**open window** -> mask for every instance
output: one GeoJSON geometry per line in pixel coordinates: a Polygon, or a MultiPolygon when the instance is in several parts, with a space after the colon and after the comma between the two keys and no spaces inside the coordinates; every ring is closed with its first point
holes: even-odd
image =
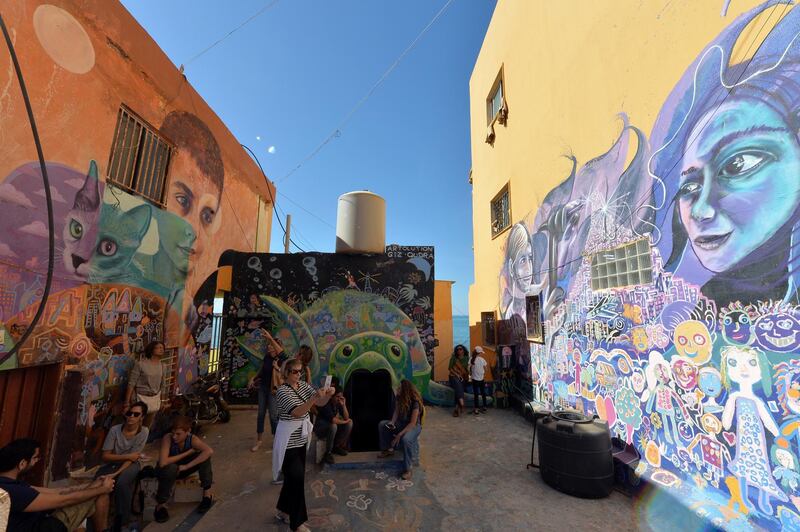
{"type": "Polygon", "coordinates": [[[534,295],[527,295],[525,303],[526,309],[526,335],[529,341],[541,344],[544,344],[544,332],[542,320],[542,308],[541,293],[534,295]]]}
{"type": "Polygon", "coordinates": [[[489,346],[493,346],[497,344],[497,328],[496,311],[489,311],[487,312],[481,312],[481,325],[483,344],[489,346]]]}

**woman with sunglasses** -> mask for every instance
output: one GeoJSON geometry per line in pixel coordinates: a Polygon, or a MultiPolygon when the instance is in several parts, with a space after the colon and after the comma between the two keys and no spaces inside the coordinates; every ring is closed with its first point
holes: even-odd
{"type": "Polygon", "coordinates": [[[148,406],[143,402],[139,401],[132,404],[125,413],[125,423],[111,427],[102,448],[102,458],[106,463],[97,470],[96,477],[105,476],[110,476],[115,479],[114,491],[115,517],[113,530],[117,531],[128,524],[128,530],[138,530],[138,524],[130,527],[131,506],[136,479],[140,470],[140,461],[146,459],[146,455],[142,452],[146,444],[149,432],[148,428],[143,425],[143,421],[148,412],[148,406]]]}
{"type": "Polygon", "coordinates": [[[302,361],[296,358],[287,361],[283,368],[284,384],[278,388],[276,396],[279,420],[273,443],[273,478],[278,479],[278,473],[282,471],[284,479],[278,503],[276,519],[289,524],[291,530],[309,531],[303,523],[308,520],[304,490],[304,479],[306,450],[313,428],[309,416],[309,411],[313,405],[324,406],[330,399],[335,391],[332,387],[316,390],[309,384],[301,379],[304,369],[302,361]]]}

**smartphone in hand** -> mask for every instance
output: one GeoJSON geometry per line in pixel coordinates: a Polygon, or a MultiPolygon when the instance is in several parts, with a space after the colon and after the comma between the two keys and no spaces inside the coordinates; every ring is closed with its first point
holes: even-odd
{"type": "Polygon", "coordinates": [[[390,422],[386,426],[388,429],[394,431],[396,428],[395,424],[390,422]]]}
{"type": "Polygon", "coordinates": [[[326,389],[330,387],[331,385],[332,380],[332,376],[330,375],[326,375],[324,383],[324,388],[326,389]]]}

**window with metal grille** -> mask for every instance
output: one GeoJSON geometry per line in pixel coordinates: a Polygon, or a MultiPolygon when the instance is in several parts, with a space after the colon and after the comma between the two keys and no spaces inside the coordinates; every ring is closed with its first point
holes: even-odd
{"type": "Polygon", "coordinates": [[[135,115],[123,105],[119,111],[108,169],[108,180],[115,185],[127,191],[140,195],[163,207],[167,171],[172,150],[170,144],[158,134],[155,129],[135,115]]]}
{"type": "Polygon", "coordinates": [[[496,331],[497,327],[495,311],[490,311],[488,312],[481,312],[481,319],[483,343],[486,345],[496,345],[496,331]]]}
{"type": "Polygon", "coordinates": [[[652,260],[649,239],[643,238],[613,249],[599,252],[593,255],[591,261],[591,277],[593,290],[601,290],[627,286],[648,284],[652,283],[652,260]]]}
{"type": "Polygon", "coordinates": [[[527,338],[531,341],[542,344],[544,344],[544,333],[542,321],[541,298],[541,294],[526,295],[526,328],[527,338]]]}
{"type": "Polygon", "coordinates": [[[508,184],[506,184],[500,192],[495,197],[491,202],[491,225],[492,237],[497,236],[510,226],[511,217],[508,184]]]}

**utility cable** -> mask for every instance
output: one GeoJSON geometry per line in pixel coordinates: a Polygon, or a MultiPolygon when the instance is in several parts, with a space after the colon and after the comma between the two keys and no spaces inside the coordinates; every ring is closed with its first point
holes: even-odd
{"type": "Polygon", "coordinates": [[[391,65],[373,85],[369,90],[355,105],[345,116],[345,117],[323,141],[299,163],[285,175],[275,182],[279,182],[287,179],[313,158],[329,143],[336,138],[340,137],[344,128],[349,122],[357,111],[364,105],[380,86],[396,68],[404,57],[412,50],[435,23],[446,11],[450,6],[454,0],[448,0],[444,5],[416,37],[395,60],[391,65]]]}
{"type": "Polygon", "coordinates": [[[225,35],[189,59],[181,65],[181,70],[200,57],[218,45],[246,25],[266,11],[275,6],[280,0],[274,0],[267,4],[240,24],[225,35]]]}
{"type": "MultiPolygon", "coordinates": [[[[286,238],[287,231],[281,220],[281,219],[277,212],[277,205],[272,192],[271,184],[258,158],[252,149],[242,143],[239,144],[249,152],[257,164],[266,182],[268,192],[273,205],[277,220],[284,234],[284,238],[286,238]]],[[[300,251],[305,253],[306,251],[298,245],[289,237],[289,241],[300,251]]]]}
{"type": "Polygon", "coordinates": [[[5,357],[9,359],[14,356],[29,338],[42,316],[50,293],[53,278],[55,245],[53,208],[49,178],[42,147],[31,104],[14,46],[2,15],[0,15],[0,24],[14,67],[26,109],[40,165],[44,187],[48,222],[48,266],[45,284],[41,299],[35,315],[26,330],[11,350],[5,357]]]}

